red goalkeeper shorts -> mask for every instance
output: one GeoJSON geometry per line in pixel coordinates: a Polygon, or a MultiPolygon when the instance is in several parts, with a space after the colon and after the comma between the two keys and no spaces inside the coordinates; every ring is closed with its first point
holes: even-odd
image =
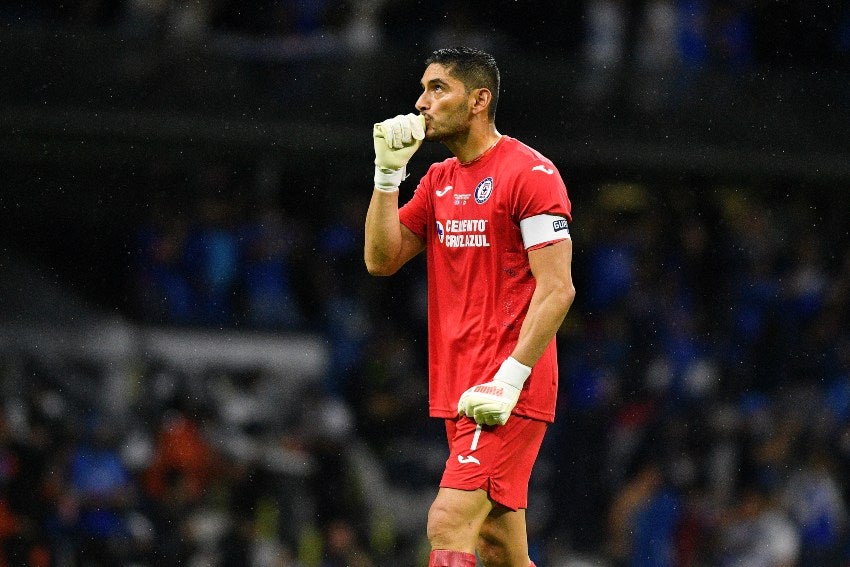
{"type": "Polygon", "coordinates": [[[466,490],[484,489],[493,501],[513,510],[527,507],[529,482],[533,465],[537,457],[548,423],[516,415],[512,415],[504,426],[478,426],[472,418],[464,417],[445,420],[446,429],[450,452],[440,484],[443,488],[466,490]]]}

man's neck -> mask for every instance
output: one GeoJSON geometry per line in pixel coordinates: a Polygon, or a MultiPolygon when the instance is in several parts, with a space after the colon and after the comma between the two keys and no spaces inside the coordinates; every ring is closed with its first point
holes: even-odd
{"type": "Polygon", "coordinates": [[[472,162],[481,156],[494,146],[501,137],[494,124],[488,123],[487,128],[477,132],[472,128],[463,139],[455,140],[446,144],[449,149],[457,158],[463,164],[472,162]]]}

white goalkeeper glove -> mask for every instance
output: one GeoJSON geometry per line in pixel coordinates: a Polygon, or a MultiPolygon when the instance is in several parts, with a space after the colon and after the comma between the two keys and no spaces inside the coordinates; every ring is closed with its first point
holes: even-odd
{"type": "Polygon", "coordinates": [[[531,368],[522,364],[512,357],[508,357],[502,364],[490,382],[474,386],[465,391],[460,397],[458,405],[458,413],[474,419],[478,424],[491,425],[504,425],[507,421],[517,402],[524,384],[531,372],[531,368]]]}
{"type": "Polygon", "coordinates": [[[406,164],[421,145],[425,137],[425,120],[424,116],[411,113],[406,115],[400,115],[375,124],[373,130],[373,140],[375,152],[375,188],[387,192],[395,192],[406,176],[406,164]]]}

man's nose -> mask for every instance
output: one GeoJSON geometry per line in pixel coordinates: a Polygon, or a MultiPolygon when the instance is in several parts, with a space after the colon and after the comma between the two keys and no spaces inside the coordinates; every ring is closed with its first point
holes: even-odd
{"type": "Polygon", "coordinates": [[[417,100],[415,104],[416,109],[421,112],[427,110],[428,106],[425,94],[423,93],[417,100]]]}

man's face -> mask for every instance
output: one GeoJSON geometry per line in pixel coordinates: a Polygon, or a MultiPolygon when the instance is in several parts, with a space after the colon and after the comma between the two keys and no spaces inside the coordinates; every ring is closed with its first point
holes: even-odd
{"type": "Polygon", "coordinates": [[[423,92],[416,102],[416,108],[426,119],[426,140],[435,141],[444,141],[454,138],[467,132],[472,114],[470,110],[474,101],[471,93],[467,91],[462,82],[450,75],[446,67],[437,63],[433,63],[426,68],[421,81],[423,92]]]}

